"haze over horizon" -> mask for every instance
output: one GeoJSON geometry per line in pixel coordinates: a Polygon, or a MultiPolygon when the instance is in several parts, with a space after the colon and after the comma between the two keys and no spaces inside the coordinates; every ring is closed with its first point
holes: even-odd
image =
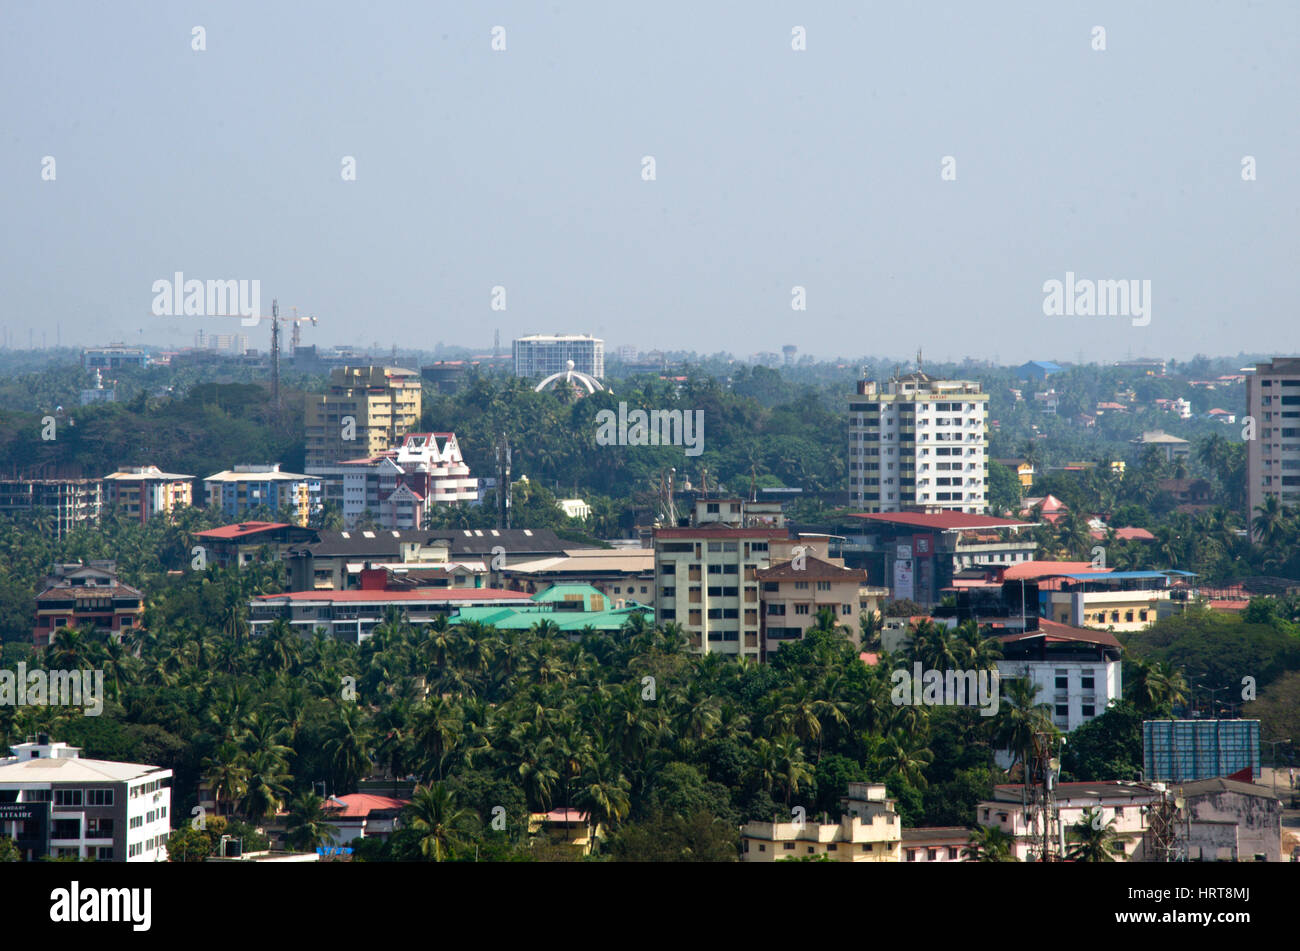
{"type": "Polygon", "coordinates": [[[4,302],[0,322],[19,349],[58,328],[64,345],[191,345],[196,331],[249,334],[250,345],[265,350],[269,330],[226,318],[151,316],[154,281],[171,278],[260,280],[263,314],[273,298],[321,318],[303,343],[433,349],[539,332],[592,332],[616,347],[744,354],[792,345],[819,358],[923,351],[928,362],[1116,359],[1300,352],[1300,267],[1299,7],[1279,2],[1161,4],[1150,10],[1105,1],[1066,11],[1023,2],[1004,6],[758,2],[609,9],[593,3],[495,4],[488,10],[437,10],[413,3],[261,5],[239,1],[219,6],[75,3],[5,10],[0,92],[7,136],[0,158],[4,302]],[[1151,281],[1150,324],[1136,327],[1129,317],[1044,316],[1044,281],[1078,279],[1151,281]],[[806,287],[807,311],[791,310],[792,287],[806,287]],[[506,287],[507,310],[491,309],[493,286],[506,287]],[[807,49],[791,49],[793,27],[806,28],[807,49]],[[642,180],[643,156],[655,157],[655,181],[642,180]],[[202,25],[207,49],[192,50],[192,28],[202,25]],[[339,174],[346,156],[356,158],[356,181],[339,174]],[[1257,180],[1242,180],[1244,156],[1254,158],[1257,180]],[[505,27],[506,49],[494,51],[492,28],[505,27]],[[956,180],[941,178],[945,155],[955,159],[956,180]],[[56,159],[56,179],[42,179],[44,157],[56,159]],[[1095,25],[1105,27],[1106,50],[1093,49],[1095,25]]]}

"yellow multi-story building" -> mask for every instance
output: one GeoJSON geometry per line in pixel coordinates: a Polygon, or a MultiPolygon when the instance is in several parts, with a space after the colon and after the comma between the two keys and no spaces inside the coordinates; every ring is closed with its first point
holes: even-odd
{"type": "Polygon", "coordinates": [[[343,460],[372,456],[401,441],[401,437],[418,426],[421,412],[421,384],[417,371],[394,367],[370,366],[366,367],[337,367],[332,370],[328,389],[325,394],[309,394],[306,399],[304,418],[307,467],[330,465],[343,460]]]}
{"type": "Polygon", "coordinates": [[[118,507],[127,516],[143,523],[156,514],[170,515],[177,507],[192,505],[192,475],[162,472],[157,466],[131,467],[121,467],[115,472],[104,477],[104,502],[107,507],[118,507]]]}
{"type": "Polygon", "coordinates": [[[847,796],[840,801],[845,813],[837,823],[820,823],[809,820],[785,822],[749,822],[741,828],[741,861],[765,862],[825,856],[831,861],[852,862],[899,862],[901,854],[902,826],[894,801],[887,798],[885,785],[850,781],[847,796]]]}

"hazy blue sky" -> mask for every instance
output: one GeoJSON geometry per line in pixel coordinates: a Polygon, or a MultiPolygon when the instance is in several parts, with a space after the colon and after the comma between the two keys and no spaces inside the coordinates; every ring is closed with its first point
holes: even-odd
{"type": "MultiPolygon", "coordinates": [[[[432,347],[437,341],[481,345],[527,332],[592,332],[617,345],[750,353],[792,343],[815,355],[911,354],[919,344],[932,358],[1085,359],[1300,350],[1300,3],[787,2],[151,3],[111,2],[5,4],[0,15],[0,221],[0,321],[25,348],[30,327],[73,344],[137,341],[186,346],[197,330],[238,331],[237,319],[152,317],[152,283],[179,271],[193,279],[260,279],[264,298],[320,315],[304,342],[432,347]],[[1151,280],[1151,324],[1136,328],[1127,317],[1044,317],[1042,283],[1070,270],[1081,278],[1151,280]],[[507,287],[507,311],[490,310],[492,285],[507,287]],[[807,287],[807,311],[791,311],[791,286],[807,287]],[[791,50],[793,26],[807,28],[807,51],[791,50]],[[643,155],[655,156],[658,180],[642,181],[643,155]],[[1257,181],[1241,180],[1244,155],[1256,157],[1257,181]],[[506,51],[490,49],[493,26],[506,27],[506,51]],[[191,50],[192,26],[206,28],[206,51],[191,50]],[[56,181],[41,181],[42,157],[56,158],[56,181]],[[956,181],[940,180],[944,155],[956,158],[956,181]],[[356,157],[356,182],[340,177],[346,155],[356,157]],[[1093,50],[1093,26],[1106,28],[1106,51],[1093,50]]],[[[252,345],[266,347],[268,329],[256,327],[252,345]]]]}

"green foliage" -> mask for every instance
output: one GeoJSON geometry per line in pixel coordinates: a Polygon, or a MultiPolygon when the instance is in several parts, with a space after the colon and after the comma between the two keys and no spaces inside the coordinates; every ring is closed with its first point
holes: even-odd
{"type": "Polygon", "coordinates": [[[1120,701],[1114,703],[1102,714],[1072,732],[1062,754],[1062,781],[1137,780],[1141,778],[1142,762],[1142,723],[1145,716],[1129,701],[1120,701]]]}

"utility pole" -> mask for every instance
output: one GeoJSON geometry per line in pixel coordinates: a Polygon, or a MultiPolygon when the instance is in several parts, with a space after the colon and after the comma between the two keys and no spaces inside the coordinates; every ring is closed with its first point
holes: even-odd
{"type": "Polygon", "coordinates": [[[272,394],[274,407],[278,414],[280,407],[279,374],[279,326],[278,299],[273,299],[272,308],[272,342],[271,346],[272,380],[272,394]]]}

